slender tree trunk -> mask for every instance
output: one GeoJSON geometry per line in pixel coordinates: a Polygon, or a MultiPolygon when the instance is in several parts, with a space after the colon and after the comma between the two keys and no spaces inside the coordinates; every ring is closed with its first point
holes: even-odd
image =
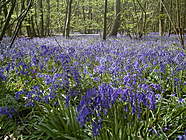
{"type": "Polygon", "coordinates": [[[34,5],[34,21],[36,29],[36,35],[39,36],[40,36],[40,32],[38,22],[37,18],[38,20],[38,16],[37,12],[38,14],[37,7],[38,9],[36,2],[34,5]]]}
{"type": "Polygon", "coordinates": [[[184,31],[186,34],[186,0],[184,0],[184,31]]]}
{"type": "Polygon", "coordinates": [[[109,34],[109,36],[117,36],[117,33],[120,26],[120,17],[121,13],[120,8],[121,4],[120,0],[115,0],[115,17],[114,22],[112,26],[111,31],[109,34]]]}
{"type": "Polygon", "coordinates": [[[56,9],[56,11],[58,14],[57,29],[57,32],[60,32],[61,31],[60,22],[59,24],[60,19],[60,15],[59,12],[60,14],[59,7],[60,7],[59,0],[57,0],[56,9]]]}
{"type": "Polygon", "coordinates": [[[107,28],[107,0],[105,0],[105,4],[104,13],[104,25],[103,36],[103,40],[107,40],[106,39],[107,32],[106,34],[107,28]]]}
{"type": "Polygon", "coordinates": [[[47,34],[49,37],[50,33],[50,0],[47,0],[47,12],[48,10],[47,17],[47,34]]]}
{"type": "Polygon", "coordinates": [[[40,10],[40,34],[42,38],[44,35],[44,19],[43,6],[43,0],[39,0],[39,4],[40,8],[39,6],[40,10]]]}
{"type": "MultiPolygon", "coordinates": [[[[25,22],[28,24],[26,25],[27,35],[29,37],[33,37],[32,29],[31,28],[31,22],[30,15],[29,15],[25,18],[25,22]]],[[[29,0],[27,0],[27,6],[29,4],[29,0]]],[[[21,27],[20,26],[20,28],[21,28],[21,27]]]]}
{"type": "Polygon", "coordinates": [[[160,11],[159,24],[159,35],[162,36],[164,35],[164,18],[163,13],[164,15],[164,9],[162,4],[164,0],[160,0],[160,11]]]}
{"type": "Polygon", "coordinates": [[[69,37],[70,29],[71,16],[72,4],[72,0],[69,0],[68,3],[68,12],[66,21],[65,30],[65,37],[68,38],[69,37]]]}
{"type": "MultiPolygon", "coordinates": [[[[21,0],[21,12],[23,12],[25,8],[25,0],[21,0]]],[[[23,35],[22,28],[23,27],[20,27],[19,34],[22,35],[23,35]]]]}
{"type": "MultiPolygon", "coordinates": [[[[91,0],[89,0],[89,8],[88,12],[89,10],[88,15],[89,21],[92,21],[92,11],[91,0]]],[[[88,33],[92,33],[92,31],[91,27],[92,27],[90,23],[89,22],[89,26],[88,33]]]]}
{"type": "Polygon", "coordinates": [[[66,0],[66,7],[65,16],[64,23],[63,32],[63,36],[65,36],[66,25],[68,12],[68,8],[69,4],[68,5],[69,1],[70,0],[66,0]]]}
{"type": "Polygon", "coordinates": [[[137,0],[137,2],[139,5],[142,11],[141,15],[141,19],[140,17],[138,24],[139,22],[138,28],[140,29],[137,30],[137,34],[136,38],[141,38],[143,35],[144,34],[146,33],[146,22],[147,18],[146,11],[146,2],[144,2],[144,6],[143,7],[139,0],[137,0]]]}
{"type": "MultiPolygon", "coordinates": [[[[170,0],[170,4],[169,9],[170,13],[170,17],[172,20],[173,9],[172,11],[173,5],[173,4],[172,0],[170,0]]],[[[170,20],[169,21],[169,28],[168,33],[169,37],[172,31],[172,26],[173,26],[170,20]]]]}
{"type": "Polygon", "coordinates": [[[176,7],[177,11],[177,17],[176,15],[177,19],[177,28],[178,32],[177,30],[178,34],[179,38],[180,36],[180,42],[183,48],[185,49],[184,38],[183,33],[183,29],[181,25],[181,17],[180,8],[181,10],[180,4],[180,0],[176,0],[176,5],[177,9],[176,7]]]}
{"type": "MultiPolygon", "coordinates": [[[[83,21],[86,22],[85,7],[83,5],[82,9],[83,15],[83,21]]],[[[88,33],[87,32],[87,28],[88,27],[84,26],[84,34],[88,33]]]]}
{"type": "Polygon", "coordinates": [[[34,37],[37,36],[36,33],[34,22],[34,17],[35,16],[31,15],[31,19],[30,19],[32,31],[32,33],[34,37]]]}

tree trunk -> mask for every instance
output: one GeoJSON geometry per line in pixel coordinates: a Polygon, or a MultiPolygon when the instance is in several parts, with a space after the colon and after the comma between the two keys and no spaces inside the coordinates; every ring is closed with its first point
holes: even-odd
{"type": "Polygon", "coordinates": [[[47,12],[48,10],[47,17],[47,35],[50,36],[50,0],[47,0],[47,12]]]}
{"type": "Polygon", "coordinates": [[[44,35],[44,19],[43,6],[43,1],[41,0],[39,0],[39,4],[40,8],[39,6],[40,10],[41,13],[40,14],[40,36],[43,37],[44,35]]]}
{"type": "MultiPolygon", "coordinates": [[[[23,12],[25,8],[25,0],[21,0],[21,12],[23,12]]],[[[19,33],[21,35],[23,35],[22,28],[20,28],[19,33]]]]}
{"type": "Polygon", "coordinates": [[[34,17],[35,16],[31,15],[31,19],[30,19],[32,30],[32,36],[35,36],[33,37],[37,36],[36,33],[34,22],[34,17]]]}
{"type": "MultiPolygon", "coordinates": [[[[88,15],[89,21],[92,21],[92,11],[91,0],[89,0],[89,8],[88,12],[89,10],[88,15]]],[[[92,28],[91,30],[92,26],[89,22],[89,26],[88,29],[89,27],[88,32],[90,35],[92,32],[92,28]]]]}
{"type": "Polygon", "coordinates": [[[115,0],[115,17],[114,22],[112,26],[111,31],[109,34],[109,36],[117,36],[117,33],[120,26],[120,17],[121,13],[120,8],[121,4],[120,0],[115,0]]]}
{"type": "Polygon", "coordinates": [[[72,7],[72,0],[68,0],[68,10],[66,22],[65,29],[65,37],[68,38],[69,37],[70,29],[71,13],[72,7]]]}
{"type": "Polygon", "coordinates": [[[107,0],[105,0],[105,4],[104,13],[104,25],[103,36],[103,40],[106,40],[106,36],[107,32],[106,34],[107,26],[107,0]]]}
{"type": "Polygon", "coordinates": [[[160,13],[159,17],[160,15],[159,20],[159,35],[162,36],[164,35],[164,18],[163,13],[164,15],[164,9],[162,4],[163,2],[163,0],[160,0],[160,13]]]}
{"type": "Polygon", "coordinates": [[[63,32],[63,36],[65,36],[65,32],[67,19],[68,12],[68,8],[69,4],[68,6],[69,0],[66,0],[66,7],[65,16],[64,23],[63,32]]]}
{"type": "MultiPolygon", "coordinates": [[[[29,14],[25,19],[26,24],[27,36],[29,37],[33,37],[33,35],[31,27],[31,20],[29,14]]],[[[29,4],[29,0],[27,0],[27,6],[29,4]]],[[[20,26],[20,28],[21,28],[21,27],[20,26]]]]}
{"type": "MultiPolygon", "coordinates": [[[[173,2],[174,1],[170,0],[170,4],[169,9],[170,13],[170,17],[172,20],[173,9],[172,11],[173,7],[173,2]]],[[[169,37],[172,31],[172,28],[173,26],[170,20],[169,21],[169,26],[168,33],[169,37]]]]}
{"type": "Polygon", "coordinates": [[[37,12],[38,14],[37,9],[38,8],[36,2],[34,5],[34,21],[36,29],[36,32],[37,36],[40,36],[40,32],[38,22],[37,18],[38,20],[38,18],[37,14],[38,16],[37,12]]]}
{"type": "Polygon", "coordinates": [[[60,22],[59,24],[60,19],[60,15],[59,12],[60,14],[59,7],[60,7],[59,0],[57,0],[56,9],[56,11],[58,14],[57,29],[57,32],[60,32],[61,31],[60,22]]]}
{"type": "Polygon", "coordinates": [[[178,35],[180,38],[180,42],[183,48],[185,49],[184,38],[183,27],[181,25],[181,15],[180,11],[181,7],[180,4],[180,0],[176,0],[176,7],[177,11],[176,9],[177,13],[177,17],[176,15],[177,19],[177,23],[178,35]]]}
{"type": "Polygon", "coordinates": [[[186,15],[185,17],[186,13],[186,0],[184,2],[184,30],[186,30],[186,15]]]}

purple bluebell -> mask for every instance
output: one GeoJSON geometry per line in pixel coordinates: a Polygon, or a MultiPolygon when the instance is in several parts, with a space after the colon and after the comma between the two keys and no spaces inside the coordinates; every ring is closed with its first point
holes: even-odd
{"type": "Polygon", "coordinates": [[[4,107],[0,107],[0,116],[3,115],[5,115],[9,117],[10,118],[12,118],[14,113],[15,113],[15,109],[14,108],[4,107]]]}
{"type": "Polygon", "coordinates": [[[178,101],[178,103],[184,103],[185,101],[185,99],[181,98],[179,98],[178,101]]]}
{"type": "Polygon", "coordinates": [[[17,91],[19,92],[15,92],[15,99],[18,100],[19,100],[21,95],[25,94],[25,92],[23,91],[17,91]]]}

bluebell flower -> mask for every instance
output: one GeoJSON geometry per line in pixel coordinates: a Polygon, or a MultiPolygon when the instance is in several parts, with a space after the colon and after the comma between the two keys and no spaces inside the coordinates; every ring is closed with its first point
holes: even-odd
{"type": "Polygon", "coordinates": [[[154,83],[150,84],[150,86],[151,86],[156,90],[161,90],[161,86],[157,84],[152,84],[154,83]]]}
{"type": "Polygon", "coordinates": [[[96,88],[90,88],[92,89],[88,89],[86,93],[86,97],[89,98],[95,97],[97,95],[97,91],[96,88]]]}
{"type": "Polygon", "coordinates": [[[174,61],[178,64],[182,63],[185,57],[186,56],[184,52],[180,52],[175,56],[174,61]]]}
{"type": "Polygon", "coordinates": [[[166,68],[165,64],[160,63],[160,70],[163,74],[164,73],[166,72],[166,68]]]}
{"type": "Polygon", "coordinates": [[[100,64],[102,65],[108,60],[104,57],[100,57],[99,60],[100,64]]]}
{"type": "Polygon", "coordinates": [[[10,63],[6,66],[5,70],[8,72],[9,71],[11,67],[10,63]]]}
{"type": "Polygon", "coordinates": [[[74,54],[76,50],[72,47],[71,46],[68,50],[69,55],[70,55],[74,54]]]}
{"type": "Polygon", "coordinates": [[[26,103],[25,106],[26,107],[34,107],[35,106],[34,102],[30,101],[26,103]]]}
{"type": "Polygon", "coordinates": [[[48,85],[54,82],[54,80],[53,80],[52,76],[48,75],[45,75],[45,83],[48,85]]]}
{"type": "Polygon", "coordinates": [[[95,74],[96,72],[101,74],[105,72],[106,68],[104,65],[100,65],[94,68],[94,69],[95,74]]]}
{"type": "Polygon", "coordinates": [[[81,82],[79,81],[80,79],[81,78],[79,73],[78,70],[77,71],[74,67],[72,70],[71,68],[71,72],[70,70],[72,77],[73,77],[75,82],[77,83],[81,82]]]}
{"type": "Polygon", "coordinates": [[[100,80],[100,78],[99,77],[95,77],[93,80],[96,82],[99,82],[100,80]]]}
{"type": "Polygon", "coordinates": [[[15,99],[18,100],[20,99],[20,95],[22,95],[26,93],[23,91],[17,91],[19,92],[15,92],[15,99]]]}
{"type": "Polygon", "coordinates": [[[131,79],[129,75],[127,75],[123,78],[124,82],[124,86],[125,85],[130,82],[131,79]]]}
{"type": "Polygon", "coordinates": [[[141,88],[146,91],[149,89],[149,85],[145,84],[143,84],[142,83],[141,88]]]}
{"type": "Polygon", "coordinates": [[[131,66],[133,65],[129,65],[125,66],[125,68],[126,71],[131,71],[133,67],[131,66]]]}
{"type": "Polygon", "coordinates": [[[184,103],[185,101],[185,99],[181,98],[179,98],[178,101],[178,103],[184,103]]]}
{"type": "Polygon", "coordinates": [[[115,89],[111,96],[111,103],[114,104],[121,94],[122,90],[123,89],[118,88],[120,89],[115,89]]]}
{"type": "Polygon", "coordinates": [[[47,104],[49,104],[49,97],[50,96],[46,95],[44,97],[43,95],[42,101],[47,104]]]}
{"type": "Polygon", "coordinates": [[[132,114],[136,114],[137,110],[136,105],[133,104],[135,103],[131,103],[132,113],[132,114]]]}
{"type": "Polygon", "coordinates": [[[14,113],[15,113],[15,109],[13,108],[4,107],[0,107],[0,116],[3,115],[5,115],[9,117],[7,118],[12,118],[14,113]]]}
{"type": "Polygon", "coordinates": [[[151,92],[148,92],[149,106],[148,104],[149,109],[154,110],[155,109],[156,101],[155,94],[151,92]]]}
{"type": "Polygon", "coordinates": [[[32,62],[35,67],[39,62],[39,61],[35,55],[32,59],[32,62]]]}
{"type": "Polygon", "coordinates": [[[182,135],[177,136],[177,139],[175,140],[179,139],[177,140],[186,140],[186,134],[182,135]]]}
{"type": "Polygon", "coordinates": [[[0,71],[0,80],[5,81],[6,80],[6,76],[3,74],[3,72],[0,71]]]}
{"type": "Polygon", "coordinates": [[[70,96],[71,97],[69,94],[67,97],[66,95],[65,102],[67,108],[70,104],[70,98],[71,100],[70,96]]]}
{"type": "Polygon", "coordinates": [[[137,59],[134,63],[134,68],[137,69],[139,68],[140,64],[137,59]]]}
{"type": "Polygon", "coordinates": [[[35,96],[34,95],[33,100],[39,102],[41,101],[41,97],[37,96],[35,96]]]}
{"type": "Polygon", "coordinates": [[[176,97],[177,95],[178,94],[174,93],[169,96],[173,97],[176,97]]]}
{"type": "Polygon", "coordinates": [[[92,124],[93,135],[95,136],[99,135],[100,131],[100,130],[102,127],[102,120],[96,120],[98,121],[93,121],[92,124]]]}
{"type": "Polygon", "coordinates": [[[179,78],[174,78],[174,84],[177,85],[179,84],[180,80],[179,78]]]}
{"type": "Polygon", "coordinates": [[[157,94],[155,95],[158,101],[161,100],[162,96],[161,98],[161,94],[157,94]]]}
{"type": "Polygon", "coordinates": [[[77,118],[79,122],[81,125],[82,126],[86,123],[88,115],[91,113],[90,109],[86,107],[83,107],[79,113],[78,114],[78,118],[77,118]]]}
{"type": "Polygon", "coordinates": [[[124,102],[128,101],[129,96],[130,92],[130,89],[124,89],[121,93],[121,97],[124,102]]]}

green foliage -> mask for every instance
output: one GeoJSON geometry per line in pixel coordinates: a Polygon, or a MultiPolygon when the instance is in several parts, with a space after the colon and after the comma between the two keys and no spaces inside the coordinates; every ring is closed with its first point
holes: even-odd
{"type": "Polygon", "coordinates": [[[185,126],[186,112],[186,103],[179,103],[177,98],[173,96],[169,99],[161,98],[158,103],[155,111],[151,111],[147,110],[143,111],[143,113],[140,118],[136,116],[129,113],[123,111],[123,105],[119,102],[114,105],[112,109],[111,108],[108,114],[108,115],[104,117],[103,127],[99,136],[95,137],[95,140],[121,140],[125,139],[148,140],[155,140],[174,139],[177,135],[182,134],[185,129],[186,124],[185,126]]]}
{"type": "Polygon", "coordinates": [[[43,118],[42,122],[41,122],[36,126],[38,131],[42,133],[45,133],[43,134],[47,136],[45,138],[46,140],[49,139],[60,140],[64,139],[65,140],[69,140],[90,139],[90,136],[88,136],[86,131],[90,131],[89,130],[85,128],[81,128],[79,124],[76,119],[76,112],[74,107],[73,106],[65,107],[64,102],[63,104],[60,100],[59,102],[60,106],[57,108],[53,108],[47,111],[43,118]]]}

